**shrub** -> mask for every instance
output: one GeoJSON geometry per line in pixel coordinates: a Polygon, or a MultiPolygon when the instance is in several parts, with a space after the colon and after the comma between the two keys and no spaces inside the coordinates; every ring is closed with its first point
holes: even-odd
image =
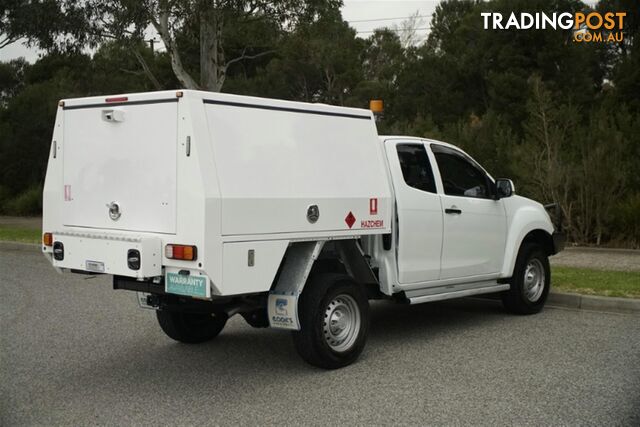
{"type": "Polygon", "coordinates": [[[9,201],[5,205],[4,212],[5,214],[25,216],[36,215],[40,215],[42,212],[42,186],[38,185],[29,188],[25,191],[9,201]]]}
{"type": "Polygon", "coordinates": [[[629,196],[619,202],[613,211],[614,213],[611,219],[611,226],[613,233],[614,239],[619,239],[627,243],[627,245],[635,248],[640,247],[640,192],[629,196]]]}

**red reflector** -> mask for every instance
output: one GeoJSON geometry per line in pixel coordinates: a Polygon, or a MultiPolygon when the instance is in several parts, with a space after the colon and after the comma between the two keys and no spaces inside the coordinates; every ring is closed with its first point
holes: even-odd
{"type": "Polygon", "coordinates": [[[43,238],[43,244],[46,246],[52,246],[53,242],[53,238],[52,233],[44,233],[43,238]]]}
{"type": "Polygon", "coordinates": [[[174,246],[173,251],[173,257],[176,259],[183,259],[184,257],[184,247],[182,246],[174,246]]]}
{"type": "Polygon", "coordinates": [[[193,261],[197,259],[197,247],[190,245],[186,245],[168,244],[165,248],[165,257],[171,259],[185,260],[189,261],[193,261]]]}
{"type": "Polygon", "coordinates": [[[109,98],[106,98],[106,102],[108,103],[115,102],[124,102],[128,101],[128,97],[113,97],[109,98]]]}

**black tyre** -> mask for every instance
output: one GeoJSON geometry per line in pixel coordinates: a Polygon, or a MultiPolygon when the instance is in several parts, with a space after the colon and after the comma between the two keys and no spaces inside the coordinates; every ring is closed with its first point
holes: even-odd
{"type": "Polygon", "coordinates": [[[305,287],[299,302],[299,317],[301,330],[293,332],[293,340],[297,351],[302,358],[311,365],[326,369],[334,369],[346,366],[354,362],[358,357],[364,348],[369,326],[369,304],[364,290],[347,275],[326,273],[313,276],[305,287]]]}
{"type": "Polygon", "coordinates": [[[186,313],[174,311],[159,310],[155,312],[160,326],[167,336],[177,341],[185,343],[201,343],[215,338],[222,330],[226,323],[228,317],[224,314],[210,314],[186,313]]]}
{"type": "Polygon", "coordinates": [[[547,254],[539,245],[530,243],[524,243],[520,249],[516,262],[513,275],[510,282],[511,286],[510,290],[502,293],[502,300],[505,307],[508,311],[518,314],[532,314],[540,312],[544,306],[551,286],[550,273],[550,268],[547,254]]]}

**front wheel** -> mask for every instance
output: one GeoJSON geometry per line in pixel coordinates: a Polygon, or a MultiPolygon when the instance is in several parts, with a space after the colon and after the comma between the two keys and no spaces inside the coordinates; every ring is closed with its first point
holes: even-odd
{"type": "Polygon", "coordinates": [[[547,255],[539,245],[533,244],[524,244],[519,251],[511,282],[511,289],[502,294],[502,300],[506,309],[517,314],[533,314],[542,310],[546,301],[550,288],[550,268],[547,255]]]}
{"type": "Polygon", "coordinates": [[[226,323],[228,317],[224,314],[212,314],[188,313],[176,311],[158,310],[156,312],[159,325],[166,335],[175,340],[180,342],[193,344],[208,341],[216,337],[222,330],[226,323]]]}
{"type": "Polygon", "coordinates": [[[364,348],[369,326],[369,307],[368,300],[362,288],[348,276],[340,274],[319,274],[311,279],[305,288],[300,298],[299,313],[301,330],[293,333],[293,338],[296,349],[300,356],[309,364],[326,369],[334,369],[346,366],[354,362],[358,357],[364,348]]]}

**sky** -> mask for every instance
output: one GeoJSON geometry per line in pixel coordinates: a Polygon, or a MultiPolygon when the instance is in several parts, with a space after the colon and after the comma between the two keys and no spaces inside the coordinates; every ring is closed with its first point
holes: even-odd
{"type": "MultiPolygon", "coordinates": [[[[424,40],[428,34],[428,26],[432,15],[440,0],[345,0],[342,9],[343,18],[351,24],[358,32],[358,36],[365,38],[369,36],[374,28],[399,26],[405,20],[416,13],[420,16],[417,27],[421,29],[417,31],[418,43],[424,40]]],[[[33,48],[27,47],[19,41],[0,50],[0,60],[6,61],[23,56],[30,62],[37,60],[39,52],[33,48]]],[[[597,0],[588,0],[584,2],[591,5],[597,0]]]]}

